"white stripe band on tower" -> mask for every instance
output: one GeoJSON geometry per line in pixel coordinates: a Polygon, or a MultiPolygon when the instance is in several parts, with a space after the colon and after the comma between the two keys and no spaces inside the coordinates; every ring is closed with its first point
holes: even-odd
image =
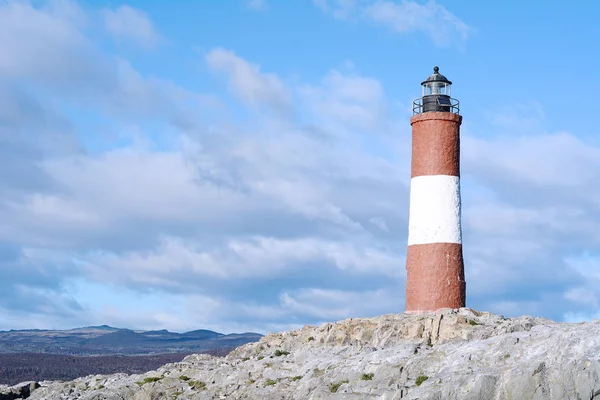
{"type": "Polygon", "coordinates": [[[425,175],[411,178],[410,197],[409,226],[408,245],[439,243],[462,243],[461,222],[460,180],[458,176],[440,175],[425,175]]]}

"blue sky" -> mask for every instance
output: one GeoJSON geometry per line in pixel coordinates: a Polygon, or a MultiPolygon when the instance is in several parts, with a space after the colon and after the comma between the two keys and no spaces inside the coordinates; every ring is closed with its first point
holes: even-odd
{"type": "Polygon", "coordinates": [[[589,1],[576,8],[562,1],[545,3],[448,1],[330,0],[185,2],[133,1],[7,1],[0,3],[0,194],[0,329],[57,328],[104,324],[141,329],[244,331],[276,331],[320,322],[403,311],[409,186],[411,101],[420,95],[420,84],[436,64],[453,83],[453,96],[461,100],[463,230],[468,306],[509,316],[527,314],[568,321],[600,318],[600,143],[594,113],[599,27],[594,18],[599,6],[589,1]]]}

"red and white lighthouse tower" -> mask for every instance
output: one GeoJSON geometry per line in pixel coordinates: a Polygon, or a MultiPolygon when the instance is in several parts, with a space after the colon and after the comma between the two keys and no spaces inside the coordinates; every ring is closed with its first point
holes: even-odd
{"type": "Polygon", "coordinates": [[[420,312],[433,311],[443,308],[457,308],[464,307],[466,303],[466,286],[463,261],[461,221],[460,174],[460,126],[463,118],[459,113],[459,101],[450,97],[451,82],[435,66],[433,74],[422,83],[422,97],[413,102],[412,133],[412,154],[408,246],[406,260],[407,277],[406,290],[406,312],[420,312]]]}

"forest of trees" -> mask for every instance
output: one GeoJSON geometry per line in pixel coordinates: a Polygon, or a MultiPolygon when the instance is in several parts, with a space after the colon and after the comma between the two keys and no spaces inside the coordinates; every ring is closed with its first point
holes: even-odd
{"type": "MultiPolygon", "coordinates": [[[[70,380],[80,377],[95,374],[105,374],[124,373],[133,374],[142,373],[156,369],[165,364],[180,361],[191,353],[174,353],[166,354],[125,356],[119,355],[93,356],[79,356],[37,353],[15,353],[11,354],[0,354],[0,384],[13,385],[24,381],[61,380],[70,380]]],[[[223,348],[204,352],[217,356],[225,356],[233,348],[223,348]]]]}

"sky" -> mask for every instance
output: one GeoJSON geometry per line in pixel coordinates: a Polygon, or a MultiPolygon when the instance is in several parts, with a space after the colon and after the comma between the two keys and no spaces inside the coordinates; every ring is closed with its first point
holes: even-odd
{"type": "Polygon", "coordinates": [[[436,64],[451,81],[464,118],[461,130],[461,174],[463,238],[468,307],[510,316],[535,315],[561,321],[600,319],[600,146],[593,76],[598,73],[599,5],[594,2],[524,2],[353,0],[315,0],[141,1],[2,0],[0,10],[0,329],[48,328],[59,329],[102,324],[135,329],[212,329],[223,333],[279,331],[353,317],[366,317],[404,311],[405,266],[408,226],[412,101],[421,95],[420,84],[436,64]]]}

